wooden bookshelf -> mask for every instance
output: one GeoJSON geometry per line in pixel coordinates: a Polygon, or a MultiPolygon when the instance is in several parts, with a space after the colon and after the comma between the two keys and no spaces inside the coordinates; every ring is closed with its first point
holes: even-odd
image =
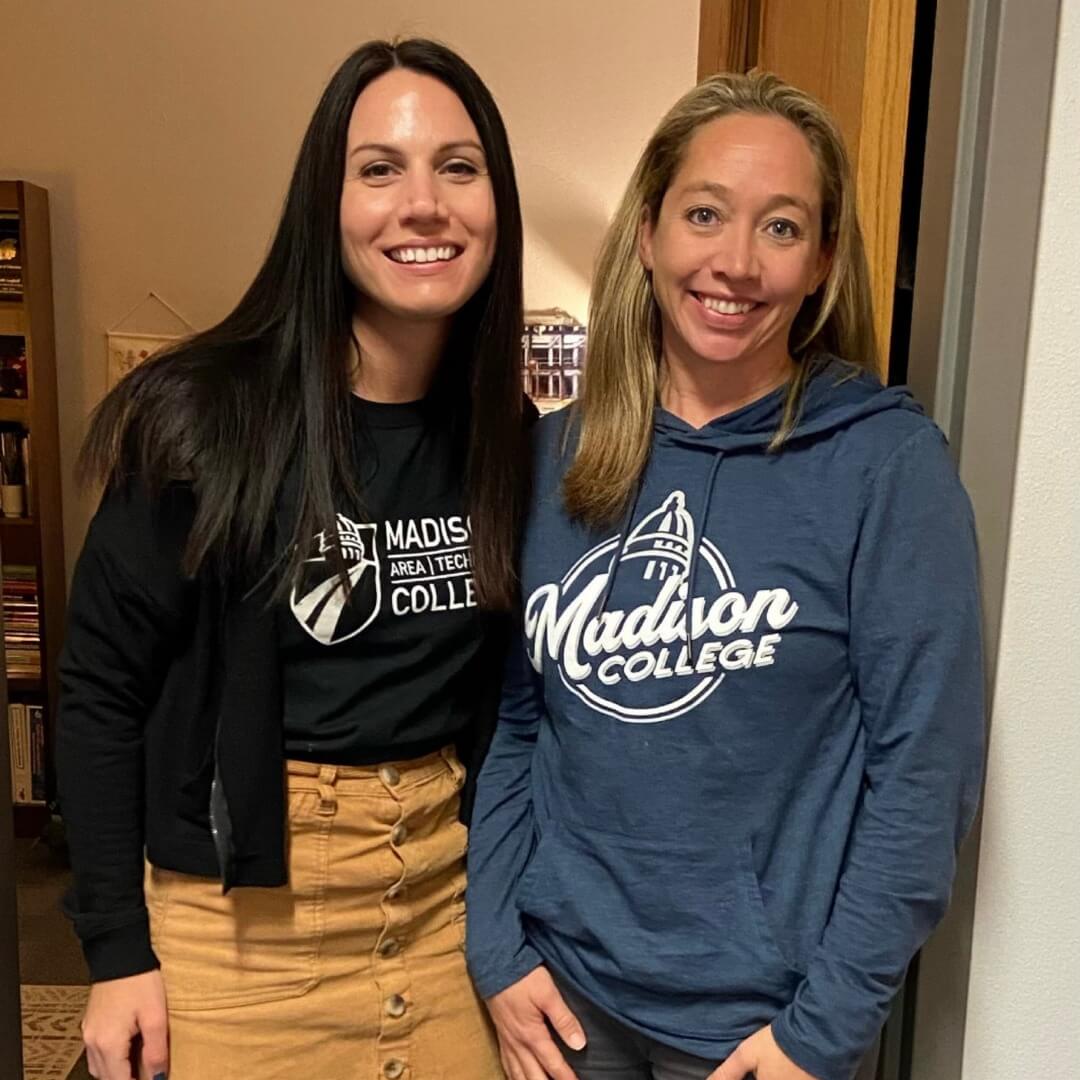
{"type": "MultiPolygon", "coordinates": [[[[14,675],[6,680],[7,701],[44,706],[46,797],[51,800],[56,792],[52,750],[55,745],[58,656],[63,633],[66,602],[51,257],[48,197],[46,190],[24,181],[0,181],[0,213],[17,215],[22,274],[22,299],[0,298],[0,335],[23,337],[26,355],[26,397],[0,397],[0,428],[30,433],[30,451],[26,462],[25,509],[22,517],[0,517],[0,560],[4,566],[18,565],[34,567],[36,574],[41,660],[41,676],[14,675]]],[[[16,806],[16,833],[32,832],[42,825],[47,812],[39,805],[16,806]]]]}
{"type": "Polygon", "coordinates": [[[20,399],[0,398],[0,423],[6,422],[17,423],[26,426],[29,421],[29,404],[27,400],[20,399]]]}

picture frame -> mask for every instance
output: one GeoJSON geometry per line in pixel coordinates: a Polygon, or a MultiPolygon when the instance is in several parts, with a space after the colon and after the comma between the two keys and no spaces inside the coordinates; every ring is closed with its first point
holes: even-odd
{"type": "Polygon", "coordinates": [[[522,339],[522,375],[524,391],[542,414],[565,407],[578,397],[587,354],[587,327],[562,307],[526,310],[522,339]]]}
{"type": "Polygon", "coordinates": [[[162,348],[181,339],[182,335],[143,334],[120,332],[109,332],[107,336],[107,389],[111,390],[120,380],[136,367],[162,348]]]}

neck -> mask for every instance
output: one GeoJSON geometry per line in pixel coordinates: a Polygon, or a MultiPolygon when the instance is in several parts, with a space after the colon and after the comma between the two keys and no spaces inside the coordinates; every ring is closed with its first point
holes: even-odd
{"type": "Polygon", "coordinates": [[[360,348],[360,358],[353,358],[352,391],[367,400],[385,403],[399,403],[419,400],[427,394],[434,380],[450,330],[450,319],[404,319],[383,311],[361,311],[353,317],[353,331],[360,348]]]}
{"type": "Polygon", "coordinates": [[[757,357],[723,362],[686,361],[664,348],[662,355],[659,374],[660,402],[665,409],[694,427],[701,427],[717,418],[733,412],[765,396],[789,380],[793,371],[793,362],[786,352],[774,358],[757,357]]]}

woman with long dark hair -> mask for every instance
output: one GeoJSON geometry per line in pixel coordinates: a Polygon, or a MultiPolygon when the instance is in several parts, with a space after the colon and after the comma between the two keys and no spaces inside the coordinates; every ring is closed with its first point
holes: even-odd
{"type": "Polygon", "coordinates": [[[75,877],[68,903],[93,979],[84,1030],[92,1075],[103,1080],[224,1076],[501,1077],[494,1040],[465,972],[463,944],[466,771],[481,755],[501,618],[514,597],[514,544],[523,495],[521,216],[508,140],[494,100],[475,72],[447,47],[420,39],[364,44],[334,74],[306,131],[273,245],[247,293],[224,320],[136,370],[97,409],[81,458],[83,473],[106,486],[74,576],[62,673],[58,773],[75,877]]]}
{"type": "Polygon", "coordinates": [[[533,503],[522,547],[523,620],[508,672],[498,728],[479,782],[470,848],[468,962],[496,1025],[512,1080],[850,1080],[878,1032],[911,958],[946,909],[958,845],[972,820],[980,788],[983,730],[979,603],[973,515],[941,433],[904,391],[879,382],[869,281],[850,168],[838,127],[818,101],[764,72],[710,77],[675,103],[647,144],[600,253],[591,308],[589,360],[581,405],[537,425],[533,503]]]}

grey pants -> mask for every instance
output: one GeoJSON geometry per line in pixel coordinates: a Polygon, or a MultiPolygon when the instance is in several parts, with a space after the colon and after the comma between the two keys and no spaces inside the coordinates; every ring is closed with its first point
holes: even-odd
{"type": "MultiPolygon", "coordinates": [[[[566,1002],[585,1030],[588,1042],[584,1051],[576,1052],[560,1042],[560,1047],[579,1080],[705,1080],[721,1062],[702,1059],[659,1043],[620,1023],[593,1005],[552,973],[566,1002]]],[[[874,1080],[877,1074],[878,1048],[877,1044],[863,1062],[854,1080],[874,1080]]],[[[754,1080],[754,1074],[747,1074],[746,1080],[754,1080]]]]}
{"type": "Polygon", "coordinates": [[[721,1062],[702,1059],[662,1044],[622,1024],[594,1006],[561,980],[557,979],[558,987],[569,1007],[584,1028],[587,1040],[586,1049],[577,1052],[564,1045],[559,1046],[579,1080],[705,1080],[721,1062]]]}

